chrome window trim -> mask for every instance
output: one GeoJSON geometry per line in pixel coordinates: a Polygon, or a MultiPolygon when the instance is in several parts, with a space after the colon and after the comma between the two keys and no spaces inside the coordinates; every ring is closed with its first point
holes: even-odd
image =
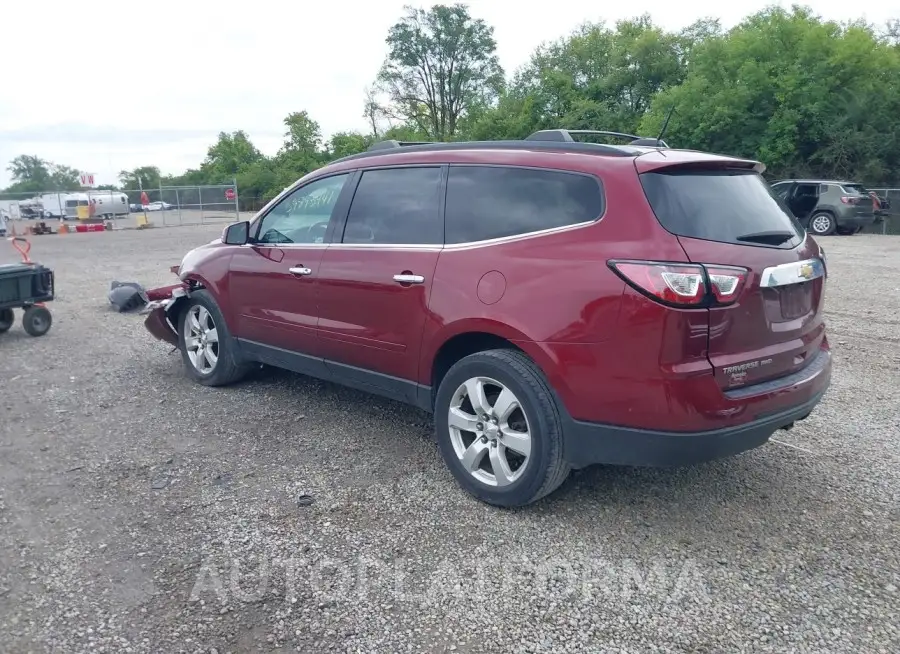
{"type": "Polygon", "coordinates": [[[459,250],[485,247],[561,233],[582,229],[596,224],[600,221],[596,219],[580,223],[531,232],[492,239],[447,245],[437,244],[407,244],[331,243],[249,243],[239,247],[280,248],[317,248],[354,249],[421,250],[459,250]]]}
{"type": "Polygon", "coordinates": [[[605,215],[605,211],[600,217],[579,223],[530,232],[491,239],[453,244],[445,245],[445,249],[451,250],[464,249],[470,249],[523,240],[572,231],[585,228],[599,223],[605,215]]]}
{"type": "Polygon", "coordinates": [[[825,267],[823,261],[819,258],[811,258],[800,261],[782,264],[765,268],[761,273],[760,282],[760,288],[775,288],[814,280],[825,276],[825,267]]]}

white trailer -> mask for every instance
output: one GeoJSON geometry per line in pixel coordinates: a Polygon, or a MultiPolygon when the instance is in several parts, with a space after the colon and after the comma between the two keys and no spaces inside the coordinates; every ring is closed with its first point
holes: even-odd
{"type": "Polygon", "coordinates": [[[65,219],[73,219],[77,218],[77,206],[88,206],[89,202],[87,194],[83,193],[71,193],[61,192],[59,193],[47,193],[40,196],[41,204],[43,208],[42,216],[45,218],[65,219]]]}
{"type": "Polygon", "coordinates": [[[89,207],[93,205],[92,216],[99,218],[110,218],[129,214],[129,207],[127,195],[118,191],[90,191],[86,192],[65,192],[44,194],[39,198],[42,206],[42,216],[46,218],[64,219],[76,219],[78,215],[78,207],[84,206],[89,207]]]}
{"type": "Polygon", "coordinates": [[[118,191],[89,191],[87,194],[90,201],[94,203],[94,217],[112,218],[123,215],[128,215],[130,211],[128,199],[127,195],[118,191]]]}

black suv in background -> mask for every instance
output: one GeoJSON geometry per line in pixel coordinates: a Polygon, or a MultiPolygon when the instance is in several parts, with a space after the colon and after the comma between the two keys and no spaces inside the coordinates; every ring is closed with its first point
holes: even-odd
{"type": "Polygon", "coordinates": [[[836,232],[840,234],[854,234],[875,223],[875,217],[873,200],[867,189],[860,184],[845,181],[823,180],[782,180],[772,184],[772,191],[782,199],[801,224],[815,235],[827,235],[836,232]]]}

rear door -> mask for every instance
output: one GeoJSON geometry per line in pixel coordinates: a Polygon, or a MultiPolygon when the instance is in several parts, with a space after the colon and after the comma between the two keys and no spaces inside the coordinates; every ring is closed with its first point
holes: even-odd
{"type": "Polygon", "coordinates": [[[793,215],[805,225],[812,214],[819,206],[821,185],[814,183],[798,183],[792,189],[788,197],[787,204],[793,215]]]}
{"type": "Polygon", "coordinates": [[[747,271],[735,303],[710,309],[708,357],[722,388],[729,389],[788,375],[812,363],[817,356],[824,333],[823,311],[825,270],[816,245],[758,174],[749,168],[728,168],[726,164],[713,164],[705,168],[655,168],[643,172],[641,179],[647,197],[661,225],[676,236],[690,261],[711,266],[738,266],[747,271]]]}
{"type": "Polygon", "coordinates": [[[374,386],[399,399],[414,401],[420,348],[434,271],[443,245],[444,233],[442,200],[447,166],[429,165],[364,170],[361,174],[343,228],[336,233],[321,262],[318,281],[320,287],[318,328],[323,357],[334,376],[368,387],[374,386]]]}

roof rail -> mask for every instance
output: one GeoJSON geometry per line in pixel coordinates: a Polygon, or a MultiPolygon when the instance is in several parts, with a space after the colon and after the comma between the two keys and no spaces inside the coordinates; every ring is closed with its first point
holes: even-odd
{"type": "Polygon", "coordinates": [[[572,142],[576,142],[571,135],[587,135],[608,136],[631,140],[630,145],[668,148],[668,145],[660,139],[648,137],[641,137],[636,135],[618,132],[595,130],[578,130],[553,129],[549,130],[541,130],[533,133],[525,139],[531,141],[572,142]]]}
{"type": "Polygon", "coordinates": [[[428,145],[432,143],[427,141],[408,141],[387,140],[373,143],[367,150],[368,152],[399,148],[407,146],[422,145],[428,145]]]}
{"type": "Polygon", "coordinates": [[[545,140],[499,140],[495,141],[431,142],[414,142],[384,141],[371,145],[367,151],[346,156],[333,161],[329,165],[363,158],[419,152],[459,151],[472,150],[541,150],[549,152],[560,151],[623,157],[640,155],[642,151],[631,147],[626,144],[617,145],[571,141],[564,143],[545,140]]]}

